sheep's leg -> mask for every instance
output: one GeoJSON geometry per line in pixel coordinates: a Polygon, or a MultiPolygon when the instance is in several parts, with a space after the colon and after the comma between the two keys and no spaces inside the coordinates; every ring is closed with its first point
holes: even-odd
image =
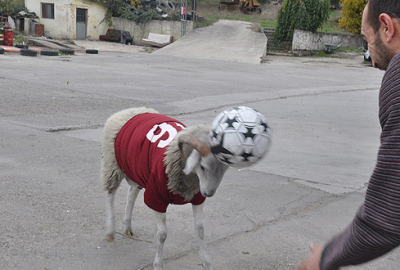
{"type": "Polygon", "coordinates": [[[141,187],[135,183],[131,181],[127,182],[131,185],[128,191],[127,197],[127,201],[125,211],[125,215],[123,220],[124,232],[125,234],[129,236],[133,236],[133,235],[131,227],[132,213],[135,202],[140,191],[141,187]]]}
{"type": "Polygon", "coordinates": [[[166,215],[166,213],[162,213],[154,211],[158,230],[157,231],[157,248],[155,258],[153,264],[153,266],[154,270],[162,270],[163,268],[163,250],[165,241],[167,237],[166,215]]]}
{"type": "Polygon", "coordinates": [[[115,217],[114,202],[115,192],[116,190],[108,192],[107,193],[107,197],[106,209],[107,213],[106,228],[106,238],[108,241],[112,241],[114,240],[116,227],[115,224],[115,217]]]}
{"type": "Polygon", "coordinates": [[[204,233],[203,216],[203,204],[199,205],[194,205],[192,206],[194,218],[195,227],[195,231],[199,239],[200,247],[200,254],[202,262],[204,269],[208,270],[212,270],[211,262],[209,257],[207,254],[206,249],[206,245],[204,233]]]}

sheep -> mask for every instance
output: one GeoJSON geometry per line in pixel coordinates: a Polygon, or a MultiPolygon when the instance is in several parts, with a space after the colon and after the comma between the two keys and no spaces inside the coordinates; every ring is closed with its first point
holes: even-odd
{"type": "Polygon", "coordinates": [[[153,268],[159,270],[163,269],[163,247],[167,236],[166,217],[167,206],[171,203],[178,204],[192,203],[195,227],[195,231],[199,239],[200,247],[200,255],[204,269],[211,270],[212,268],[209,257],[206,252],[206,247],[202,214],[205,197],[213,196],[220,184],[228,165],[224,164],[217,160],[211,152],[209,138],[210,126],[206,124],[200,124],[186,128],[183,124],[176,120],[160,114],[154,109],[142,107],[122,110],[109,117],[105,124],[102,143],[101,180],[103,188],[107,193],[107,211],[106,236],[109,241],[113,241],[115,233],[114,195],[122,180],[126,179],[130,186],[128,193],[123,226],[124,234],[132,236],[131,224],[132,212],[136,199],[141,189],[145,187],[144,200],[145,204],[154,212],[157,225],[157,245],[153,268]]]}

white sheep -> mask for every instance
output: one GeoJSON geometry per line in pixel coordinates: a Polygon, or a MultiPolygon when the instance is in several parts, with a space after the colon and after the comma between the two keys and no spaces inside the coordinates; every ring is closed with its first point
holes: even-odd
{"type": "Polygon", "coordinates": [[[212,197],[217,189],[228,166],[218,161],[211,152],[209,140],[210,125],[204,124],[197,125],[185,128],[183,124],[176,120],[159,114],[155,110],[142,107],[123,110],[112,115],[105,123],[102,145],[103,156],[101,167],[101,181],[104,189],[107,193],[107,239],[113,241],[115,234],[115,217],[113,204],[115,193],[124,177],[130,185],[123,223],[125,235],[132,236],[131,226],[132,210],[140,189],[145,188],[144,198],[145,204],[154,211],[158,228],[157,233],[157,248],[153,265],[154,269],[159,270],[163,269],[163,247],[167,236],[166,219],[166,210],[169,203],[179,204],[192,203],[195,226],[195,230],[200,242],[200,253],[204,269],[213,269],[206,251],[202,213],[205,197],[212,197]]]}

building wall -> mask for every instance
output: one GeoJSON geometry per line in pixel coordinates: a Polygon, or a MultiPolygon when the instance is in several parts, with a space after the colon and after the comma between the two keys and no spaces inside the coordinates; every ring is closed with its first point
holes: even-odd
{"type": "MultiPolygon", "coordinates": [[[[45,35],[50,37],[64,39],[76,39],[76,9],[78,8],[87,9],[88,16],[87,21],[87,36],[90,36],[95,39],[99,39],[99,35],[103,34],[107,31],[108,27],[106,22],[100,22],[104,19],[107,8],[100,4],[91,1],[79,0],[74,1],[74,0],[59,1],[49,0],[40,1],[34,0],[25,0],[25,5],[30,12],[35,12],[39,19],[36,19],[37,22],[44,25],[45,35]],[[54,3],[54,19],[42,18],[41,7],[41,3],[54,3]]],[[[31,31],[28,34],[34,35],[31,27],[27,28],[31,31]]]]}
{"type": "Polygon", "coordinates": [[[88,16],[87,35],[91,37],[96,40],[99,39],[99,35],[104,35],[109,27],[106,21],[102,21],[104,20],[107,9],[105,6],[99,4],[93,3],[88,10],[88,16]]]}

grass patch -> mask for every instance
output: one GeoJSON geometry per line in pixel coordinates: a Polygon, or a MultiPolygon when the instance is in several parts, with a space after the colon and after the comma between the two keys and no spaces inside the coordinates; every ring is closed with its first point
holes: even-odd
{"type": "Polygon", "coordinates": [[[327,57],[336,58],[341,57],[340,55],[344,53],[351,53],[360,54],[364,52],[361,49],[353,47],[339,47],[336,51],[332,53],[328,53],[324,50],[321,50],[319,51],[315,54],[312,56],[319,57],[327,57]]]}
{"type": "MultiPolygon", "coordinates": [[[[237,20],[249,22],[253,22],[263,27],[276,27],[276,20],[278,11],[281,5],[273,5],[272,3],[268,3],[260,6],[262,12],[260,15],[258,12],[251,14],[245,14],[238,9],[229,11],[230,10],[219,10],[219,1],[215,0],[206,0],[198,3],[197,10],[197,15],[202,17],[202,19],[198,21],[197,26],[202,27],[207,26],[221,19],[230,20],[237,20]],[[261,23],[262,23],[269,26],[262,26],[261,23]]],[[[188,7],[192,4],[188,3],[188,7]]]]}
{"type": "Polygon", "coordinates": [[[205,27],[210,25],[214,23],[220,19],[217,17],[210,17],[204,18],[203,16],[200,20],[199,18],[196,25],[196,27],[205,27]]]}
{"type": "Polygon", "coordinates": [[[261,27],[274,28],[275,30],[277,26],[277,22],[275,21],[261,21],[260,24],[261,27]]]}
{"type": "MultiPolygon", "coordinates": [[[[219,10],[219,0],[205,0],[198,3],[197,14],[203,18],[197,24],[198,27],[208,26],[221,19],[232,20],[237,20],[257,23],[260,27],[277,28],[277,16],[281,5],[275,5],[272,3],[267,3],[260,6],[263,13],[244,14],[239,10],[230,11],[226,10],[219,10]]],[[[325,33],[346,34],[352,34],[339,27],[338,22],[342,15],[340,10],[332,10],[328,20],[316,31],[325,33]]]]}
{"type": "Polygon", "coordinates": [[[155,51],[156,49],[150,46],[146,45],[144,45],[144,51],[148,53],[151,53],[155,51]]]}
{"type": "Polygon", "coordinates": [[[312,56],[319,57],[332,57],[333,55],[334,54],[330,53],[329,54],[324,51],[324,50],[320,50],[322,51],[319,51],[315,54],[312,56]]]}
{"type": "Polygon", "coordinates": [[[330,16],[328,20],[316,31],[326,33],[341,34],[352,34],[339,27],[338,21],[341,17],[341,13],[340,10],[334,10],[330,12],[330,16]]]}
{"type": "Polygon", "coordinates": [[[23,36],[21,32],[14,30],[13,35],[14,40],[14,44],[22,44],[24,42],[26,44],[28,40],[27,39],[25,36],[23,36]]]}

